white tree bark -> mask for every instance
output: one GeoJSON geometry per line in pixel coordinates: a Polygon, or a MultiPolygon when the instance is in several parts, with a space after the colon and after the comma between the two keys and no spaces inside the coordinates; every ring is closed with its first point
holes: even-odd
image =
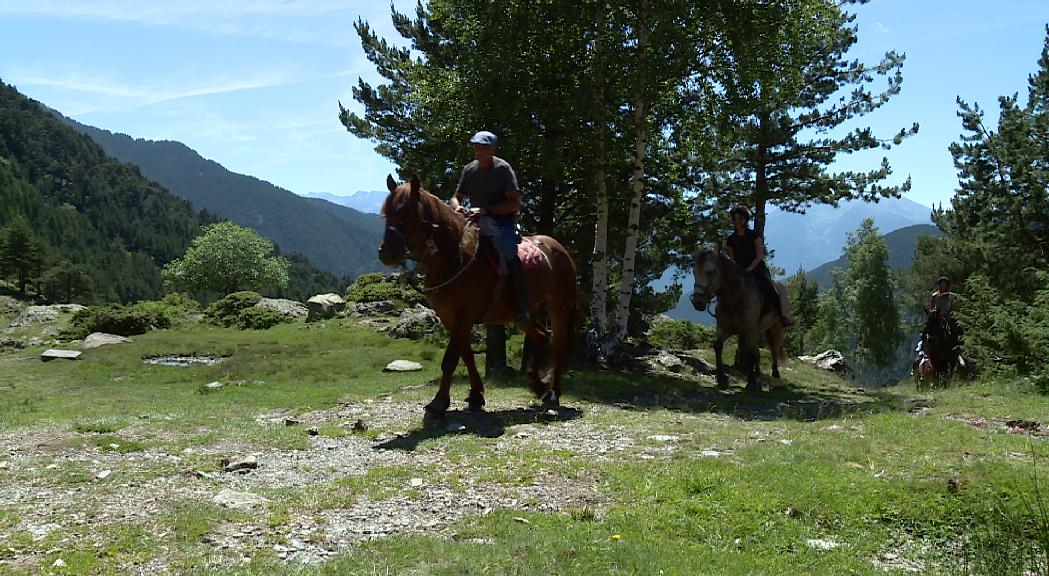
{"type": "Polygon", "coordinates": [[[641,5],[638,48],[642,80],[638,81],[634,110],[634,126],[635,132],[634,167],[632,179],[632,198],[628,220],[626,244],[624,251],[622,277],[615,325],[606,340],[605,355],[611,355],[622,343],[627,331],[631,299],[634,287],[636,252],[639,231],[640,215],[645,189],[644,177],[645,173],[647,126],[647,104],[645,96],[644,75],[646,54],[648,47],[648,26],[650,7],[650,0],[642,0],[641,5]]]}
{"type": "Polygon", "coordinates": [[[608,205],[605,150],[606,124],[604,93],[604,63],[602,41],[605,31],[605,10],[600,6],[596,11],[595,26],[599,36],[595,39],[593,108],[595,115],[595,159],[594,172],[597,209],[595,227],[594,246],[592,256],[593,275],[591,309],[591,329],[588,335],[588,348],[590,354],[599,358],[603,355],[603,345],[607,332],[607,241],[608,205]]]}

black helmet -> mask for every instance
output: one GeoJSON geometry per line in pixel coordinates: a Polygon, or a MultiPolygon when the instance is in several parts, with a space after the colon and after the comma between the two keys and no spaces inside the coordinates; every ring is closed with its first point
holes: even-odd
{"type": "Polygon", "coordinates": [[[950,283],[950,279],[946,276],[942,276],[937,279],[937,284],[944,283],[946,283],[949,287],[950,283]]]}

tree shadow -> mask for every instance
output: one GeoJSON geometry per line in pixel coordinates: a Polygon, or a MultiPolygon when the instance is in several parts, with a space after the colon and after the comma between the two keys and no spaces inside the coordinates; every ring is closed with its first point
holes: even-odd
{"type": "Polygon", "coordinates": [[[776,420],[785,419],[803,421],[839,418],[849,414],[868,414],[901,409],[900,399],[886,392],[858,390],[844,382],[840,387],[813,387],[796,385],[789,378],[772,388],[767,374],[761,378],[763,389],[760,393],[745,390],[745,378],[729,369],[731,384],[726,390],[718,390],[711,377],[702,375],[670,376],[635,371],[589,370],[574,373],[566,382],[565,391],[566,400],[574,399],[610,405],[629,410],[661,409],[680,412],[724,414],[746,420],[776,420]]]}
{"type": "Polygon", "coordinates": [[[486,438],[496,438],[502,436],[508,428],[523,424],[542,425],[573,420],[582,416],[584,411],[575,408],[563,407],[547,410],[536,405],[531,407],[479,412],[450,410],[443,419],[428,420],[418,429],[376,445],[375,450],[393,450],[414,451],[422,442],[450,435],[468,434],[486,438]]]}

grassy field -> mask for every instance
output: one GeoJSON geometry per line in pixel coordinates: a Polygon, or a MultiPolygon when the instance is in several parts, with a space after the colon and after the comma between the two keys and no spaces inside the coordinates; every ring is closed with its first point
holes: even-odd
{"type": "MultiPolygon", "coordinates": [[[[0,574],[725,574],[1048,573],[1049,494],[1038,494],[1049,475],[1049,402],[1020,381],[985,381],[917,396],[911,387],[867,391],[795,361],[784,374],[785,387],[760,394],[745,394],[738,379],[729,391],[718,392],[709,377],[576,370],[567,377],[563,410],[542,412],[517,378],[489,383],[487,414],[466,415],[457,401],[444,424],[424,428],[421,407],[432,395],[441,351],[431,344],[390,339],[349,320],[249,331],[193,326],[134,337],[133,343],[87,350],[79,361],[39,362],[40,347],[0,354],[0,574]],[[176,367],[145,364],[142,359],[167,354],[201,354],[226,358],[214,366],[176,367]],[[382,373],[382,367],[395,358],[419,361],[422,373],[382,373]],[[221,460],[255,456],[258,469],[223,473],[221,460]],[[258,497],[253,505],[228,506],[215,499],[224,490],[258,497]]],[[[459,376],[452,398],[465,398],[465,379],[459,376]]]]}

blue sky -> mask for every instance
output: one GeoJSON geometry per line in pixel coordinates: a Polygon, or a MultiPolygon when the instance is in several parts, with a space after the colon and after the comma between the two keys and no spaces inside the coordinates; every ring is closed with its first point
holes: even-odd
{"type": "MultiPolygon", "coordinates": [[[[369,21],[387,39],[395,39],[387,3],[353,0],[229,0],[161,2],[126,0],[0,0],[0,79],[78,121],[141,138],[180,141],[230,169],[273,182],[296,193],[323,192],[347,195],[356,191],[381,189],[392,164],[372,151],[373,144],[353,138],[337,120],[337,101],[355,108],[350,91],[359,75],[374,82],[377,78],[362,52],[352,24],[359,17],[369,21]]],[[[889,48],[906,53],[903,93],[865,121],[887,136],[917,120],[921,132],[888,154],[899,180],[910,173],[915,188],[907,197],[927,205],[949,200],[957,180],[947,147],[961,132],[954,98],[959,95],[994,112],[998,95],[1025,92],[1027,76],[1034,71],[1049,18],[1049,2],[1042,0],[979,1],[975,0],[876,0],[859,8],[860,40],[854,56],[872,62],[889,48]]],[[[842,166],[859,168],[879,162],[882,152],[843,161],[842,166]]],[[[412,11],[416,1],[394,0],[400,11],[412,11]]],[[[464,139],[475,128],[464,127],[464,139]]]]}

